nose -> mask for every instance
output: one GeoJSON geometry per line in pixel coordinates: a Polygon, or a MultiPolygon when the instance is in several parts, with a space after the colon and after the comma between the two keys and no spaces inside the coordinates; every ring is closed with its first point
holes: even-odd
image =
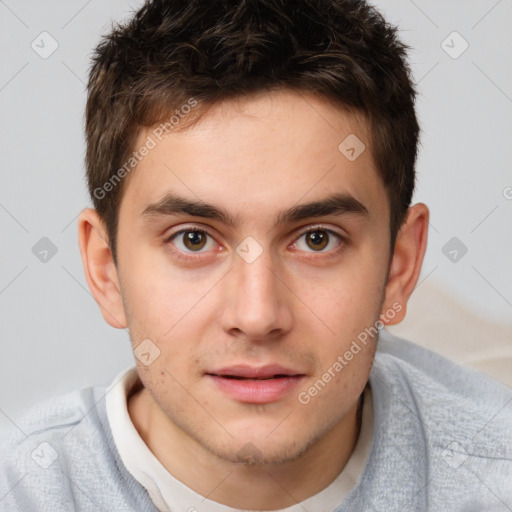
{"type": "Polygon", "coordinates": [[[264,250],[255,260],[250,262],[235,254],[232,270],[226,275],[225,281],[222,285],[222,308],[220,319],[223,329],[231,335],[254,341],[276,339],[291,329],[293,319],[291,307],[292,295],[286,286],[284,276],[280,275],[278,266],[268,250],[264,250]]]}

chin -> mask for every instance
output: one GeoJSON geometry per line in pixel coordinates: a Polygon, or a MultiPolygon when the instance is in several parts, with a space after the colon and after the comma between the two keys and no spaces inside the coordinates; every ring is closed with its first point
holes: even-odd
{"type": "Polygon", "coordinates": [[[302,433],[297,433],[283,432],[278,435],[274,432],[269,434],[270,430],[266,429],[259,436],[253,431],[251,435],[243,436],[238,435],[234,438],[226,436],[225,443],[211,442],[211,438],[207,440],[201,439],[196,439],[200,444],[217,457],[231,463],[243,464],[248,466],[257,465],[269,465],[284,464],[292,461],[300,457],[315,441],[311,438],[304,438],[302,433]]]}

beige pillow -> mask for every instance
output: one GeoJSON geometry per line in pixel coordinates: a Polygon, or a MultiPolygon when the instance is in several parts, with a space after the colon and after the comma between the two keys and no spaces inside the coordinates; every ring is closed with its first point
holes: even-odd
{"type": "Polygon", "coordinates": [[[487,320],[474,314],[440,288],[427,280],[416,289],[409,300],[406,317],[400,325],[386,327],[392,334],[413,341],[458,363],[472,367],[512,387],[512,327],[487,320]]]}

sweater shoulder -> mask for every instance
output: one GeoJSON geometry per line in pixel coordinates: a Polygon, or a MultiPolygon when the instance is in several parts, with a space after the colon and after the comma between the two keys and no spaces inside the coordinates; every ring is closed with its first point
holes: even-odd
{"type": "Polygon", "coordinates": [[[120,506],[124,510],[154,510],[145,490],[128,473],[119,458],[111,434],[107,419],[105,402],[106,388],[95,386],[73,391],[41,402],[29,409],[4,436],[0,444],[1,459],[0,468],[0,493],[2,510],[51,510],[56,512],[74,510],[109,510],[120,506]]]}
{"type": "Polygon", "coordinates": [[[386,485],[389,493],[404,493],[404,482],[408,475],[417,475],[411,483],[409,498],[418,501],[418,506],[432,505],[451,510],[491,510],[490,505],[499,500],[512,500],[512,488],[510,484],[512,469],[512,389],[498,381],[473,369],[462,366],[410,341],[394,336],[384,330],[379,333],[378,347],[370,377],[376,422],[372,462],[367,468],[366,481],[377,482],[376,489],[386,485]],[[482,508],[473,507],[478,502],[482,508]]]}
{"type": "Polygon", "coordinates": [[[389,376],[389,383],[394,383],[401,388],[405,386],[416,395],[420,397],[431,394],[433,398],[450,397],[462,399],[466,407],[472,405],[478,410],[482,410],[482,405],[502,405],[512,399],[512,389],[504,384],[481,372],[454,362],[441,355],[408,340],[393,335],[384,329],[380,334],[376,358],[376,365],[389,376]],[[410,387],[415,384],[414,388],[410,387]]]}

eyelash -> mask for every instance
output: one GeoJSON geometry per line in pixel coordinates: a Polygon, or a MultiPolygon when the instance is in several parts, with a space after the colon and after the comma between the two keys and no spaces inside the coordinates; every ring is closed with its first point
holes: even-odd
{"type": "MultiPolygon", "coordinates": [[[[311,251],[312,254],[326,254],[323,256],[303,256],[306,259],[318,261],[319,257],[323,260],[336,256],[344,249],[347,244],[347,239],[343,236],[336,232],[320,225],[316,225],[300,233],[295,240],[294,245],[301,237],[317,231],[323,231],[337,238],[340,243],[336,248],[326,253],[311,251]]],[[[165,239],[165,244],[169,246],[172,253],[178,260],[191,261],[201,259],[203,253],[198,252],[196,256],[191,253],[186,253],[173,247],[172,240],[182,234],[189,232],[197,232],[202,233],[215,240],[215,238],[205,229],[196,226],[192,226],[180,230],[172,234],[165,239]]]]}

